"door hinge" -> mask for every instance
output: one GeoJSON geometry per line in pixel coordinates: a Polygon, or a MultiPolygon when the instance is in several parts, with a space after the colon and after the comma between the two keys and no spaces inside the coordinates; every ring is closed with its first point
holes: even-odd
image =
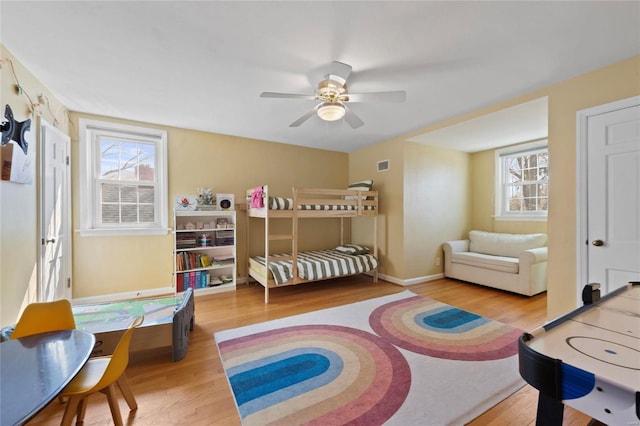
{"type": "Polygon", "coordinates": [[[70,164],[70,158],[67,154],[66,159],[66,165],[69,166],[70,164]]]}
{"type": "Polygon", "coordinates": [[[67,288],[71,288],[71,279],[69,276],[67,279],[67,288]]]}

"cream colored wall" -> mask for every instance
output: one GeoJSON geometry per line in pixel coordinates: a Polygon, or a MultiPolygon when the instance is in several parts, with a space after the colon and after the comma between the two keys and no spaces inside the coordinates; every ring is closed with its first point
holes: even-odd
{"type": "MultiPolygon", "coordinates": [[[[377,218],[378,238],[378,256],[381,264],[379,272],[394,277],[402,277],[404,268],[403,225],[404,221],[403,194],[404,167],[403,144],[402,140],[392,140],[361,149],[349,155],[349,181],[354,182],[366,179],[374,180],[373,187],[378,192],[379,200],[379,214],[377,218]],[[377,161],[389,160],[390,168],[385,172],[377,172],[377,161]]],[[[373,244],[371,219],[365,218],[360,218],[352,221],[352,239],[354,243],[373,244]]]]}
{"type": "Polygon", "coordinates": [[[488,150],[471,154],[471,172],[472,216],[470,229],[474,229],[492,232],[513,233],[547,233],[547,221],[499,221],[494,219],[495,203],[495,150],[488,150]]]}
{"type": "MultiPolygon", "coordinates": [[[[82,117],[166,129],[168,133],[169,183],[169,208],[172,212],[173,196],[184,194],[195,194],[198,187],[211,187],[215,193],[233,193],[237,202],[243,200],[246,189],[268,183],[271,194],[290,197],[292,186],[306,187],[345,188],[348,184],[348,156],[344,153],[313,149],[249,139],[87,115],[71,113],[74,128],[78,128],[78,119],[82,117]]],[[[172,286],[172,236],[116,237],[81,237],[76,233],[74,237],[74,298],[95,296],[172,286]]],[[[300,228],[300,249],[325,248],[339,243],[339,220],[304,220],[300,228]]],[[[239,276],[244,277],[246,273],[246,219],[243,211],[238,211],[238,254],[239,276]]],[[[263,246],[263,229],[259,221],[252,221],[251,255],[261,253],[263,246]]],[[[72,180],[74,220],[74,228],[79,227],[79,175],[75,173],[72,180]]],[[[79,137],[75,133],[72,137],[72,168],[79,171],[79,137]]],[[[284,221],[280,226],[290,230],[290,221],[284,221]]]]}
{"type": "Polygon", "coordinates": [[[406,279],[436,275],[443,272],[442,255],[442,243],[462,236],[468,227],[471,214],[471,192],[469,186],[469,155],[463,152],[428,146],[410,142],[404,142],[405,167],[404,172],[404,251],[405,265],[402,278],[406,279]]]}
{"type": "MultiPolygon", "coordinates": [[[[349,182],[365,179],[374,179],[374,189],[379,192],[378,243],[382,274],[395,280],[407,280],[442,273],[442,264],[435,265],[435,257],[441,257],[441,243],[462,234],[468,225],[470,210],[470,197],[468,187],[468,155],[464,153],[407,142],[401,139],[395,139],[359,150],[349,155],[349,182]],[[377,161],[390,160],[390,170],[385,172],[377,172],[377,161]]],[[[363,218],[353,221],[353,241],[367,243],[372,238],[370,222],[363,218]]]]}
{"type": "Polygon", "coordinates": [[[585,109],[638,95],[640,94],[640,55],[575,78],[550,87],[548,91],[549,99],[549,168],[550,190],[548,230],[549,237],[548,284],[548,318],[554,318],[574,308],[577,299],[576,214],[576,112],[585,109]]]}
{"type": "MultiPolygon", "coordinates": [[[[0,326],[14,323],[23,307],[36,300],[37,296],[38,226],[38,217],[37,184],[39,176],[37,172],[37,154],[32,164],[33,184],[19,184],[0,180],[0,326]]],[[[37,102],[38,96],[44,95],[48,101],[50,108],[42,107],[36,108],[36,115],[40,115],[50,123],[58,122],[57,126],[62,132],[69,134],[66,112],[59,101],[0,43],[0,58],[3,62],[0,71],[0,107],[3,121],[5,105],[10,105],[16,120],[21,121],[32,118],[31,129],[27,134],[30,141],[28,149],[38,153],[40,148],[37,142],[35,116],[30,114],[28,107],[30,103],[25,94],[29,96],[33,102],[37,102]],[[16,75],[24,94],[16,93],[16,75]],[[15,77],[12,71],[12,64],[15,71],[15,77]],[[55,118],[50,111],[56,113],[55,118]]]]}

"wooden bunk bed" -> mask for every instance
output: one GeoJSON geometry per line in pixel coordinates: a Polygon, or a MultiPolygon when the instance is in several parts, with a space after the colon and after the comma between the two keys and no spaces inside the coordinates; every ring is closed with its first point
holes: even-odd
{"type": "Polygon", "coordinates": [[[352,275],[372,271],[374,283],[378,281],[377,237],[378,191],[364,191],[348,189],[293,188],[292,198],[284,198],[271,196],[267,185],[260,187],[247,190],[247,247],[250,247],[250,219],[255,218],[264,220],[264,256],[248,256],[248,275],[265,287],[265,303],[269,303],[269,289],[272,288],[352,275]],[[340,246],[335,249],[306,252],[298,252],[298,220],[307,218],[340,218],[340,246]],[[344,220],[356,217],[373,217],[373,250],[356,250],[362,247],[345,243],[344,233],[345,229],[344,220]],[[270,234],[269,220],[282,218],[291,219],[291,234],[270,234]],[[281,254],[272,254],[270,248],[270,242],[277,240],[291,240],[291,253],[281,254]]]}

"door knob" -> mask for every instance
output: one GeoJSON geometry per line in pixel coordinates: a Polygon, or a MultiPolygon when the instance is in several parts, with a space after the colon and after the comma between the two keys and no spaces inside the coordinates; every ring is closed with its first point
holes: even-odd
{"type": "Polygon", "coordinates": [[[597,246],[595,247],[599,247],[604,245],[604,242],[602,240],[598,239],[593,241],[592,240],[592,245],[597,246]]]}
{"type": "Polygon", "coordinates": [[[45,243],[55,243],[55,238],[50,238],[52,239],[47,239],[46,238],[45,243]]]}

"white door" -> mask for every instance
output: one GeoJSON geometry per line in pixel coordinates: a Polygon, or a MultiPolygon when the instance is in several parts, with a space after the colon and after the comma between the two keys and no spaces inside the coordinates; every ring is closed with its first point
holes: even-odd
{"type": "Polygon", "coordinates": [[[69,159],[70,143],[70,138],[59,130],[41,118],[39,124],[39,142],[41,153],[40,200],[40,241],[41,245],[40,260],[40,301],[49,301],[64,298],[71,299],[71,240],[70,236],[71,226],[69,159]]]}
{"type": "Polygon", "coordinates": [[[600,283],[603,295],[625,285],[628,281],[640,280],[640,106],[637,98],[628,104],[612,104],[613,110],[601,109],[586,117],[586,175],[586,218],[586,233],[582,235],[583,253],[586,257],[583,261],[586,275],[578,285],[580,290],[586,283],[600,283]]]}

